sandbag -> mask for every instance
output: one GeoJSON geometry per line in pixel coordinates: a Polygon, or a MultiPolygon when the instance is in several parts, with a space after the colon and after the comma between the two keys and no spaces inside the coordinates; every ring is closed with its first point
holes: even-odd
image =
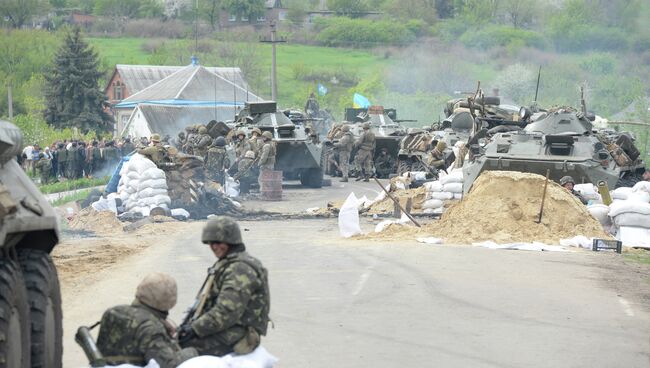
{"type": "Polygon", "coordinates": [[[640,213],[627,212],[629,213],[623,213],[615,217],[614,218],[614,222],[617,227],[627,226],[643,228],[647,228],[650,229],[650,215],[638,214],[640,213]]]}
{"type": "Polygon", "coordinates": [[[454,198],[452,199],[457,200],[461,200],[463,196],[463,195],[462,191],[461,193],[454,193],[454,198]]]}
{"type": "Polygon", "coordinates": [[[609,192],[613,200],[626,200],[629,194],[633,192],[633,188],[627,187],[621,187],[609,192]]]}
{"type": "Polygon", "coordinates": [[[633,201],[626,200],[624,201],[616,201],[611,204],[609,208],[610,208],[608,215],[611,217],[615,217],[621,214],[626,213],[637,213],[645,215],[650,215],[650,205],[649,203],[633,201]]]}
{"type": "Polygon", "coordinates": [[[140,178],[142,180],[148,180],[163,179],[163,181],[166,177],[164,171],[155,167],[153,168],[149,168],[145,171],[141,173],[140,178]]]}
{"type": "Polygon", "coordinates": [[[340,235],[347,238],[356,235],[361,234],[361,231],[359,221],[359,215],[358,211],[359,201],[354,193],[350,193],[340,210],[338,217],[338,223],[340,235]]]}
{"type": "Polygon", "coordinates": [[[643,192],[650,193],[650,181],[639,181],[641,182],[637,182],[633,187],[633,191],[636,192],[643,192]]]}
{"type": "Polygon", "coordinates": [[[427,182],[423,184],[427,192],[441,192],[443,189],[443,184],[439,181],[434,181],[430,182],[427,182]]]}
{"type": "Polygon", "coordinates": [[[454,193],[448,192],[429,192],[431,193],[427,193],[427,199],[450,200],[454,198],[454,193]]]}
{"type": "Polygon", "coordinates": [[[598,201],[602,200],[602,199],[596,188],[593,184],[589,183],[584,183],[586,184],[577,184],[574,186],[574,190],[580,194],[581,196],[587,200],[591,200],[598,201]]]}
{"type": "Polygon", "coordinates": [[[238,197],[240,194],[240,184],[231,177],[227,175],[226,177],[225,184],[225,193],[227,197],[238,197]]]}
{"type": "Polygon", "coordinates": [[[650,229],[645,228],[624,226],[618,229],[616,236],[617,240],[621,241],[623,246],[628,247],[635,247],[650,248],[650,229]]]}
{"type": "Polygon", "coordinates": [[[128,166],[130,171],[134,171],[140,173],[144,173],[147,169],[154,168],[158,167],[150,160],[144,156],[140,154],[134,154],[128,162],[128,166]]]}
{"type": "Polygon", "coordinates": [[[140,176],[140,174],[136,171],[130,171],[125,175],[130,179],[135,180],[139,180],[140,176]]]}
{"type": "Polygon", "coordinates": [[[157,196],[158,195],[167,195],[168,193],[167,189],[146,188],[137,192],[137,198],[139,199],[157,196]]]}
{"type": "Polygon", "coordinates": [[[601,204],[594,204],[587,207],[587,211],[605,227],[611,226],[611,219],[608,215],[609,211],[609,206],[601,204]]]}
{"type": "Polygon", "coordinates": [[[458,193],[462,193],[463,191],[463,183],[461,182],[449,182],[451,183],[444,184],[443,187],[443,191],[447,192],[458,193]]]}
{"type": "Polygon", "coordinates": [[[448,175],[444,176],[440,178],[440,182],[444,185],[450,183],[462,183],[463,181],[463,175],[462,170],[454,170],[448,175]]]}
{"type": "Polygon", "coordinates": [[[642,202],[649,203],[650,201],[650,193],[643,191],[639,191],[637,192],[633,192],[628,194],[627,199],[629,201],[642,202]]]}
{"type": "Polygon", "coordinates": [[[429,199],[422,203],[422,209],[432,209],[439,208],[443,206],[443,201],[438,199],[429,199]]]}
{"type": "Polygon", "coordinates": [[[135,187],[140,191],[144,190],[148,188],[157,189],[168,189],[167,183],[165,179],[163,178],[160,178],[156,179],[152,179],[141,181],[135,187]]]}

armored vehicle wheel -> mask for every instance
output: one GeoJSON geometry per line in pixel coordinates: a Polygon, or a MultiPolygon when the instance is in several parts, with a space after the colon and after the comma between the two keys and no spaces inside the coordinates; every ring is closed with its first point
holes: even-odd
{"type": "Polygon", "coordinates": [[[30,307],[31,325],[31,366],[35,368],[60,368],[62,364],[62,317],[60,289],[57,272],[49,254],[40,250],[24,249],[19,251],[19,260],[23,273],[30,307]]]}
{"type": "Polygon", "coordinates": [[[411,171],[411,166],[409,161],[401,159],[398,159],[398,163],[397,174],[400,175],[406,172],[411,171]]]}
{"type": "Polygon", "coordinates": [[[0,368],[27,368],[31,367],[30,360],[30,314],[27,293],[24,280],[19,265],[10,259],[3,257],[0,261],[0,312],[0,335],[3,337],[0,340],[0,368]]]}

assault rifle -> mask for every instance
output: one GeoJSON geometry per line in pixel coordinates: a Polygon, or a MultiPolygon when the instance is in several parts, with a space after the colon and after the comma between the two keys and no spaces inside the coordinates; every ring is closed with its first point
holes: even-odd
{"type": "Polygon", "coordinates": [[[208,276],[207,276],[198,292],[194,302],[191,307],[187,310],[185,315],[180,325],[180,327],[191,324],[198,316],[200,316],[205,306],[209,292],[212,287],[214,283],[215,277],[215,266],[211,266],[213,267],[208,268],[208,276]]]}

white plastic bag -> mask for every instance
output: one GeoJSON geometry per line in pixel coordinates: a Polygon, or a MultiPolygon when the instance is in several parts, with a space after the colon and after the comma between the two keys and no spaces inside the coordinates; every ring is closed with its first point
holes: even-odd
{"type": "Polygon", "coordinates": [[[633,188],[627,187],[621,187],[609,192],[613,200],[626,200],[629,194],[633,192],[633,188]]]}
{"type": "Polygon", "coordinates": [[[628,194],[627,199],[629,201],[642,202],[649,203],[650,201],[650,193],[643,191],[639,191],[637,192],[633,192],[628,194]]]}
{"type": "Polygon", "coordinates": [[[361,231],[359,221],[359,215],[358,211],[359,201],[354,193],[350,193],[346,200],[342,206],[338,216],[338,222],[340,235],[347,238],[356,235],[361,234],[361,231]]]}
{"type": "Polygon", "coordinates": [[[458,193],[462,193],[463,191],[463,183],[461,182],[449,182],[451,183],[444,184],[443,187],[443,191],[447,192],[458,193]]]}
{"type": "Polygon", "coordinates": [[[209,356],[201,356],[190,359],[182,363],[178,368],[272,368],[279,361],[276,357],[271,355],[264,347],[260,346],[251,353],[243,355],[237,355],[233,353],[227,355],[223,357],[209,356]]]}
{"type": "Polygon", "coordinates": [[[238,197],[240,194],[239,183],[229,176],[226,176],[225,183],[225,192],[226,196],[231,197],[238,197]]]}
{"type": "Polygon", "coordinates": [[[102,197],[99,200],[91,204],[92,208],[97,211],[110,211],[116,214],[117,214],[117,207],[114,198],[109,199],[102,197]]]}

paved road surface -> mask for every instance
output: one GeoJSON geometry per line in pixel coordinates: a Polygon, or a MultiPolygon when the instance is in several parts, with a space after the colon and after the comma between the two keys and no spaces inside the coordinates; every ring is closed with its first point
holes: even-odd
{"type": "MultiPolygon", "coordinates": [[[[499,251],[463,246],[431,246],[412,242],[384,243],[377,241],[342,240],[338,237],[335,219],[256,222],[243,222],[245,240],[252,254],[260,258],[269,270],[272,294],[272,316],[275,327],[263,341],[266,348],[281,359],[279,367],[586,367],[649,367],[650,322],[647,305],[643,305],[630,293],[614,289],[617,268],[603,265],[616,259],[606,254],[499,251]]],[[[190,305],[207,269],[214,261],[213,254],[198,240],[202,223],[188,223],[187,231],[165,239],[110,269],[98,271],[99,281],[75,290],[64,289],[64,367],[83,367],[84,355],[72,340],[77,326],[96,322],[105,308],[117,304],[131,302],[137,282],[148,272],[163,271],[172,274],[179,282],[179,305],[171,315],[176,321],[180,320],[184,308],[190,305]]]]}

